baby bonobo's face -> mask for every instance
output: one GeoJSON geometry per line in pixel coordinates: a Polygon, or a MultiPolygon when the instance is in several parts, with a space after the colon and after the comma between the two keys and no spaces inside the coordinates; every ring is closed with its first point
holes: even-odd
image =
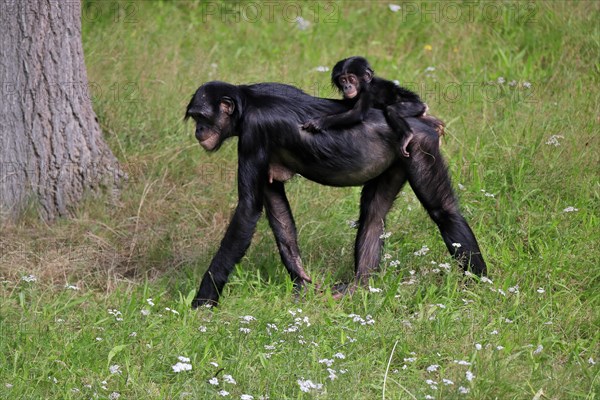
{"type": "Polygon", "coordinates": [[[357,96],[360,89],[359,81],[355,74],[344,74],[340,76],[338,81],[341,88],[342,88],[343,94],[346,99],[351,99],[357,96]]]}

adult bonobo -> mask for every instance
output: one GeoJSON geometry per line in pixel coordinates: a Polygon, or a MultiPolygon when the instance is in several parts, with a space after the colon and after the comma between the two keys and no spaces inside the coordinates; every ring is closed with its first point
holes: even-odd
{"type": "Polygon", "coordinates": [[[399,136],[391,131],[382,112],[375,109],[370,110],[363,122],[344,129],[333,129],[313,134],[300,129],[303,123],[312,118],[344,112],[349,108],[341,101],[313,97],[292,86],[274,83],[265,83],[238,86],[222,82],[208,82],[197,90],[187,108],[186,118],[193,118],[196,123],[195,136],[205,150],[214,151],[229,137],[238,136],[238,204],[218,250],[204,276],[192,305],[197,307],[203,304],[216,305],[233,267],[244,255],[250,243],[258,220],[264,207],[283,262],[295,284],[299,286],[311,281],[302,266],[294,221],[282,182],[295,173],[322,184],[333,186],[363,185],[360,204],[359,227],[355,247],[356,284],[365,284],[370,273],[379,266],[382,245],[383,221],[402,187],[407,181],[438,227],[449,251],[466,270],[469,266],[477,275],[486,274],[486,266],[473,232],[459,211],[445,164],[439,151],[438,133],[428,125],[415,118],[406,119],[415,134],[409,145],[411,158],[401,157],[398,144],[399,136]]]}

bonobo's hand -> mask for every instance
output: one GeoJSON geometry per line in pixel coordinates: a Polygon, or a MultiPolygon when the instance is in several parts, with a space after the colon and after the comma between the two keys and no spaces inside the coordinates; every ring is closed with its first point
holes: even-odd
{"type": "Polygon", "coordinates": [[[312,119],[306,122],[302,125],[302,129],[309,131],[314,133],[322,131],[322,124],[320,119],[316,118],[317,119],[312,119]]]}

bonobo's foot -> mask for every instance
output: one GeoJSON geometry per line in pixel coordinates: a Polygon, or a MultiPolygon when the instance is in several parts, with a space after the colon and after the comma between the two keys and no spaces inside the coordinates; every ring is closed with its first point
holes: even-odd
{"type": "Polygon", "coordinates": [[[303,299],[309,292],[320,293],[321,291],[321,286],[318,284],[312,284],[312,281],[308,280],[303,280],[298,282],[294,282],[294,291],[295,297],[297,301],[303,299]]]}
{"type": "Polygon", "coordinates": [[[333,299],[338,300],[342,299],[345,295],[352,295],[357,288],[358,286],[354,281],[353,283],[347,284],[338,284],[333,286],[332,291],[332,295],[333,299]]]}
{"type": "Polygon", "coordinates": [[[214,307],[218,305],[219,293],[214,286],[210,285],[204,285],[204,279],[203,283],[197,293],[191,304],[192,309],[196,309],[202,306],[209,306],[214,307]]]}
{"type": "Polygon", "coordinates": [[[192,309],[196,309],[200,307],[206,306],[207,307],[216,307],[219,303],[215,300],[205,299],[197,297],[195,298],[194,298],[191,304],[192,309]]]}
{"type": "Polygon", "coordinates": [[[400,142],[400,147],[401,145],[400,151],[403,157],[409,158],[410,154],[407,150],[407,148],[409,144],[414,136],[414,135],[411,130],[411,132],[405,133],[400,142]]]}
{"type": "Polygon", "coordinates": [[[319,119],[312,119],[302,124],[302,129],[303,129],[309,132],[316,133],[322,131],[322,125],[319,119]]]}

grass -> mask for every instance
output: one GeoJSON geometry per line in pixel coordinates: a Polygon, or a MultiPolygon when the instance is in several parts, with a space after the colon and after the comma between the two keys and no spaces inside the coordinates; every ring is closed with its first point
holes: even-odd
{"type": "MultiPolygon", "coordinates": [[[[0,248],[0,399],[73,398],[220,398],[219,391],[230,392],[227,397],[363,399],[597,399],[600,392],[600,283],[599,200],[600,8],[596,2],[479,3],[467,13],[464,2],[404,3],[396,14],[383,2],[296,3],[311,27],[301,31],[278,2],[271,16],[252,17],[250,3],[239,3],[243,18],[236,22],[228,11],[232,3],[156,2],[86,3],[83,21],[84,47],[95,108],[108,142],[130,176],[118,202],[106,198],[88,198],[74,218],[45,225],[32,213],[16,225],[3,227],[0,248]],[[271,81],[292,83],[315,95],[332,96],[327,75],[314,69],[355,53],[369,57],[378,75],[406,83],[422,93],[433,113],[448,122],[449,134],[442,145],[466,217],[477,236],[489,266],[491,281],[479,282],[460,273],[446,251],[436,229],[408,187],[398,199],[387,221],[386,259],[368,288],[340,301],[313,292],[297,299],[281,263],[267,223],[262,219],[248,254],[234,272],[218,309],[191,311],[188,306],[202,275],[215,252],[235,203],[235,139],[211,156],[200,150],[182,116],[187,102],[200,83],[215,79],[236,83],[271,81]],[[179,356],[189,357],[192,371],[173,372],[179,356]],[[423,255],[415,255],[425,244],[430,250],[423,255]],[[38,279],[30,283],[21,278],[32,274],[38,279]]],[[[304,262],[310,275],[325,286],[351,279],[354,230],[345,221],[357,219],[360,188],[332,189],[297,178],[286,185],[299,230],[304,262]]]]}

